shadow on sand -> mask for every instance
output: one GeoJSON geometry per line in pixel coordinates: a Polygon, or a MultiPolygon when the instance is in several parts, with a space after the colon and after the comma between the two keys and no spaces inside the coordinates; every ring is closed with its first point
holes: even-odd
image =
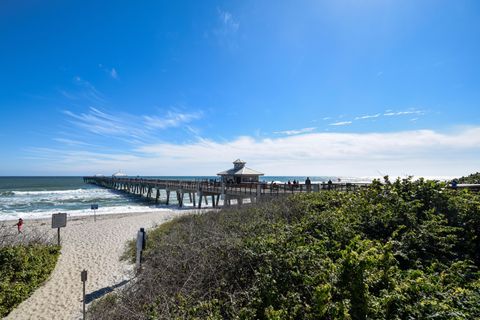
{"type": "Polygon", "coordinates": [[[131,280],[124,280],[112,286],[106,287],[100,289],[85,295],[85,303],[88,304],[93,301],[111,292],[117,288],[118,288],[128,283],[131,280]]]}

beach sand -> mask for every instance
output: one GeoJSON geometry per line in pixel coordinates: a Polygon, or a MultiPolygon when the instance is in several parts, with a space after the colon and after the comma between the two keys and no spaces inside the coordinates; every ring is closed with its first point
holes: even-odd
{"type": "MultiPolygon", "coordinates": [[[[137,214],[103,215],[97,217],[97,222],[92,221],[94,217],[70,218],[66,227],[61,229],[62,248],[60,257],[50,279],[35,291],[32,296],[23,302],[4,319],[82,319],[82,285],[80,273],[85,268],[89,274],[86,284],[87,303],[114,287],[120,287],[133,277],[133,265],[119,261],[127,241],[136,237],[136,233],[141,227],[150,228],[181,214],[187,214],[187,210],[137,214]]],[[[29,228],[39,228],[47,230],[55,237],[57,229],[51,229],[51,220],[38,220],[25,222],[25,231],[29,228]]]]}

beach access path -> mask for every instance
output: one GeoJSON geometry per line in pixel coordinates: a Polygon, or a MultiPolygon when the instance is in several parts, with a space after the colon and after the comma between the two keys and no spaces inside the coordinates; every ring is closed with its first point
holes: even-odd
{"type": "MultiPolygon", "coordinates": [[[[91,301],[114,288],[121,286],[133,277],[133,265],[118,260],[123,252],[127,241],[136,237],[137,232],[142,226],[147,229],[171,219],[180,214],[186,214],[187,211],[166,210],[165,212],[105,215],[98,216],[95,223],[92,217],[70,218],[66,227],[61,229],[62,248],[60,257],[50,279],[35,291],[32,296],[23,302],[4,319],[25,319],[82,319],[82,285],[80,273],[85,268],[88,272],[88,278],[86,285],[87,303],[91,301]]],[[[44,229],[56,236],[57,229],[51,229],[51,220],[25,221],[25,232],[34,227],[44,229]]]]}

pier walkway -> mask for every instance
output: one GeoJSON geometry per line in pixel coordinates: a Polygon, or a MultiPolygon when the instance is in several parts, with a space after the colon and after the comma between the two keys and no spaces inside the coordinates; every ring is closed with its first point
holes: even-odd
{"type": "Polygon", "coordinates": [[[233,200],[240,205],[248,198],[252,204],[260,199],[284,196],[298,193],[317,192],[330,190],[349,191],[354,191],[369,185],[365,183],[313,183],[309,185],[305,184],[281,184],[258,182],[260,183],[254,183],[229,184],[216,181],[194,180],[161,180],[155,179],[133,178],[99,177],[84,177],[84,183],[94,184],[99,186],[142,196],[156,203],[160,203],[160,197],[161,193],[167,194],[165,204],[170,204],[172,191],[176,197],[176,201],[181,208],[184,204],[185,194],[195,207],[201,208],[203,201],[207,206],[209,197],[214,208],[218,206],[221,198],[223,201],[223,205],[231,206],[233,200]]]}
{"type": "MultiPolygon", "coordinates": [[[[284,196],[298,193],[319,192],[331,190],[344,191],[355,191],[368,186],[370,183],[313,183],[309,185],[305,184],[279,184],[262,182],[254,183],[250,183],[230,184],[216,181],[204,180],[178,180],[134,178],[99,177],[84,177],[84,182],[132,194],[139,195],[158,204],[161,202],[161,194],[166,195],[166,199],[163,203],[167,205],[171,204],[171,197],[172,191],[180,208],[183,207],[186,194],[191,204],[195,207],[201,208],[204,202],[208,206],[209,197],[213,207],[218,207],[222,198],[224,206],[230,206],[233,199],[237,205],[241,205],[245,199],[249,199],[250,203],[254,203],[261,199],[284,196]]],[[[456,189],[467,189],[474,192],[480,192],[480,184],[457,184],[456,189]]]]}

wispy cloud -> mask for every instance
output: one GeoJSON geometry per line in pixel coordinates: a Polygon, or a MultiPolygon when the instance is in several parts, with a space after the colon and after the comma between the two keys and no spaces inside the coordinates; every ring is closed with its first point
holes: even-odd
{"type": "MultiPolygon", "coordinates": [[[[412,109],[401,111],[386,110],[385,112],[381,113],[363,115],[354,117],[353,120],[343,121],[339,121],[328,124],[331,126],[340,126],[351,125],[355,121],[365,120],[370,119],[378,119],[382,117],[392,117],[408,115],[416,115],[418,116],[425,115],[425,111],[421,110],[412,109]]],[[[339,120],[344,117],[340,116],[336,118],[339,120]]],[[[327,117],[322,119],[326,120],[331,119],[327,117]]]]}
{"type": "Polygon", "coordinates": [[[85,99],[91,102],[99,104],[105,104],[106,100],[102,93],[96,89],[96,87],[88,81],[84,79],[79,76],[75,76],[73,79],[74,84],[80,89],[78,93],[68,93],[64,92],[63,95],[67,98],[70,94],[70,98],[75,97],[78,99],[85,99]]]}
{"type": "Polygon", "coordinates": [[[355,120],[362,120],[376,118],[380,117],[382,115],[379,113],[377,114],[371,115],[367,115],[356,117],[355,116],[355,120]]]}
{"type": "Polygon", "coordinates": [[[57,142],[61,143],[65,145],[72,146],[95,146],[92,144],[77,140],[65,138],[54,138],[53,140],[57,142]]]}
{"type": "Polygon", "coordinates": [[[279,131],[273,132],[276,134],[293,135],[295,135],[307,133],[314,131],[317,128],[315,127],[308,127],[308,128],[289,130],[279,131]]]}
{"type": "Polygon", "coordinates": [[[116,68],[112,67],[108,67],[102,64],[98,64],[98,67],[102,70],[112,78],[116,80],[120,79],[119,78],[118,72],[117,72],[116,68]]]}
{"type": "Polygon", "coordinates": [[[218,9],[218,16],[221,24],[221,28],[217,29],[217,32],[219,32],[222,34],[236,33],[239,29],[240,28],[240,24],[234,17],[230,12],[224,10],[218,9]]]}
{"type": "Polygon", "coordinates": [[[352,121],[340,121],[338,122],[331,123],[328,125],[333,126],[344,126],[352,124],[352,121]]]}
{"type": "Polygon", "coordinates": [[[177,127],[183,124],[188,123],[194,120],[201,118],[202,114],[201,112],[189,113],[185,113],[169,111],[163,117],[157,116],[143,116],[144,121],[146,126],[152,128],[164,129],[172,127],[177,127]]]}
{"type": "MultiPolygon", "coordinates": [[[[93,107],[90,107],[88,112],[78,114],[66,109],[63,113],[69,117],[68,121],[72,124],[80,128],[92,133],[106,136],[125,135],[132,135],[137,130],[133,121],[133,117],[125,114],[121,115],[116,115],[110,114],[93,107]]],[[[142,134],[143,130],[141,130],[134,135],[142,134]]]]}
{"type": "Polygon", "coordinates": [[[420,115],[424,114],[424,112],[419,110],[411,110],[407,111],[397,111],[399,112],[388,111],[383,114],[385,116],[398,116],[407,115],[411,115],[415,114],[420,115]]]}
{"type": "Polygon", "coordinates": [[[111,77],[114,79],[118,79],[118,74],[115,68],[112,68],[110,72],[111,77]]]}
{"type": "Polygon", "coordinates": [[[176,111],[169,110],[164,114],[138,116],[126,113],[115,113],[103,111],[97,108],[91,107],[86,112],[80,113],[75,113],[69,110],[62,111],[67,117],[68,122],[78,128],[92,134],[119,139],[132,144],[145,143],[155,131],[160,130],[177,127],[191,122],[202,117],[202,112],[183,113],[176,111]]]}

